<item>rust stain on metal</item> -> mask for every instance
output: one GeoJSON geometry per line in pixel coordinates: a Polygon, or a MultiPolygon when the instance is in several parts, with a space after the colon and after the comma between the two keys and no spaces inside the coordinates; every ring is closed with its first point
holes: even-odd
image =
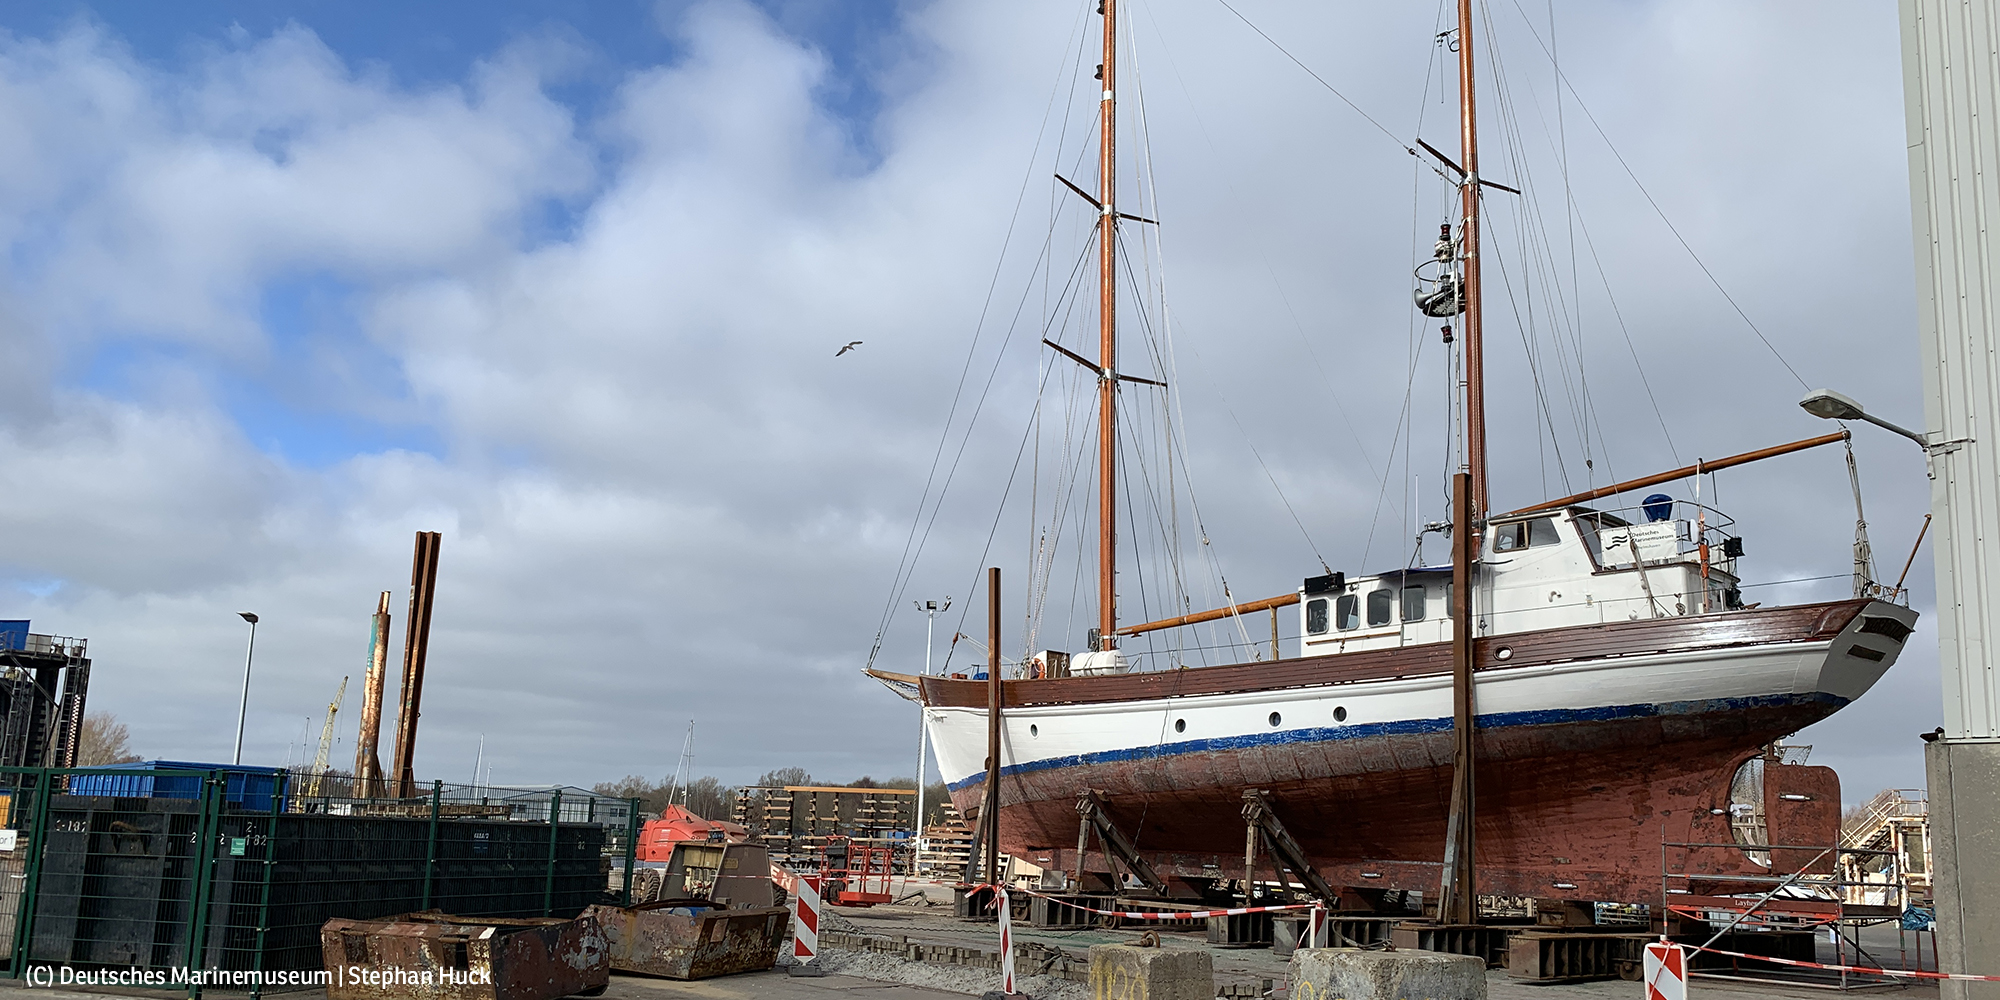
{"type": "Polygon", "coordinates": [[[380,797],[384,792],[382,770],[379,758],[379,740],[387,655],[391,637],[390,592],[383,591],[372,619],[371,652],[365,676],[355,768],[356,797],[380,797]]]}
{"type": "Polygon", "coordinates": [[[370,921],[334,919],[322,926],[323,960],[333,982],[327,987],[328,1000],[549,1000],[579,994],[596,995],[608,987],[610,966],[604,931],[596,919],[587,913],[574,920],[470,918],[429,911],[370,921]]]}
{"type": "Polygon", "coordinates": [[[628,908],[593,906],[585,911],[586,917],[594,917],[603,928],[612,969],[689,980],[772,968],[790,932],[787,907],[694,910],[708,904],[685,900],[669,900],[628,908]]]}
{"type": "Polygon", "coordinates": [[[441,533],[419,531],[415,536],[410,606],[406,627],[403,670],[394,751],[392,780],[395,798],[411,798],[417,795],[413,764],[436,583],[441,533]]]}

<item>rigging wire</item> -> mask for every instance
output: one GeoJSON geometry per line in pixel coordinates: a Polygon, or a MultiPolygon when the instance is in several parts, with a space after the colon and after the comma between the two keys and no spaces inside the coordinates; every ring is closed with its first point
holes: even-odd
{"type": "Polygon", "coordinates": [[[1387,128],[1281,45],[1261,28],[1252,22],[1226,0],[1216,1],[1331,93],[1381,132],[1400,148],[1413,157],[1418,155],[1417,151],[1387,128]]]}
{"type": "MultiPolygon", "coordinates": [[[[1338,391],[1303,323],[1263,243],[1258,241],[1255,248],[1259,259],[1289,317],[1300,343],[1328,390],[1328,396],[1359,456],[1373,478],[1381,479],[1387,471],[1378,472],[1367,447],[1345,407],[1342,393],[1338,391]]],[[[1153,27],[1168,65],[1187,100],[1190,115],[1211,152],[1220,157],[1223,153],[1209,130],[1167,44],[1165,33],[1154,18],[1153,27]]],[[[1248,203],[1226,173],[1223,188],[1239,203],[1248,203]]],[[[1148,144],[1147,161],[1150,170],[1151,156],[1148,144]]]]}
{"type": "MultiPolygon", "coordinates": [[[[1020,212],[1054,109],[1056,95],[1060,87],[1062,63],[1074,63],[1066,43],[1033,149],[1026,163],[1016,201],[974,330],[954,393],[910,528],[867,659],[866,666],[871,668],[880,652],[885,634],[915,573],[915,560],[919,558],[955,475],[973,424],[992,384],[990,376],[966,425],[965,436],[939,491],[930,520],[919,539],[918,530],[926,503],[931,501],[931,493],[976,354],[1020,216],[1020,212]]],[[[1080,12],[1071,34],[1079,38],[1082,16],[1080,12]]],[[[1047,255],[1048,243],[1045,238],[1042,254],[1047,255]]],[[[999,356],[1004,356],[1004,342],[999,356]]]]}
{"type": "MultiPolygon", "coordinates": [[[[1538,428],[1538,444],[1541,426],[1547,428],[1549,445],[1555,452],[1557,471],[1564,493],[1571,492],[1557,429],[1549,403],[1544,371],[1534,333],[1536,326],[1533,297],[1526,272],[1522,273],[1522,286],[1518,294],[1499,243],[1497,239],[1490,246],[1491,255],[1498,267],[1501,286],[1506,292],[1524,350],[1535,402],[1541,417],[1538,428]],[[1522,301],[1527,299],[1525,315],[1522,301]]],[[[1534,187],[1525,163],[1519,157],[1519,130],[1511,114],[1511,104],[1490,29],[1486,35],[1489,50],[1488,57],[1495,77],[1494,96],[1504,134],[1512,141],[1505,146],[1505,154],[1513,165],[1522,191],[1521,199],[1531,198],[1534,187]]],[[[1515,233],[1521,244],[1521,254],[1525,265],[1533,265],[1539,258],[1531,248],[1532,216],[1517,205],[1513,214],[1516,220],[1515,233]]],[[[1543,489],[1547,492],[1546,452],[1544,452],[1543,489]]]]}
{"type": "MultiPolygon", "coordinates": [[[[1565,245],[1568,251],[1571,274],[1571,288],[1574,295],[1574,312],[1571,317],[1571,328],[1577,342],[1578,375],[1584,394],[1588,398],[1588,377],[1584,362],[1582,331],[1583,323],[1583,304],[1576,249],[1576,204],[1570,172],[1566,128],[1560,82],[1552,86],[1556,105],[1558,160],[1563,185],[1566,231],[1565,245]]],[[[1553,0],[1546,0],[1549,25],[1549,52],[1556,74],[1560,76],[1560,68],[1553,0]]],[[[1586,485],[1595,486],[1593,454],[1587,427],[1583,439],[1586,485]]]]}
{"type": "MultiPolygon", "coordinates": [[[[1807,382],[1750,317],[1714,274],[1660,206],[1615,145],[1573,85],[1557,67],[1556,75],[1563,88],[1567,89],[1607,147],[1658,216],[1711,283],[1769,351],[1802,387],[1810,388],[1807,382]]],[[[1529,21],[1527,29],[1553,63],[1555,58],[1529,21]]],[[[1515,0],[1515,8],[1520,11],[1519,0],[1515,0]]],[[[1527,21],[1525,11],[1521,11],[1523,20],[1527,21]]]]}
{"type": "MultiPolygon", "coordinates": [[[[1028,443],[1035,426],[1034,413],[1035,407],[1031,407],[1022,438],[1007,479],[1000,493],[999,501],[995,506],[995,515],[973,575],[966,588],[968,594],[977,592],[987,559],[1005,513],[1006,501],[1018,476],[1028,443]]],[[[974,601],[966,600],[955,632],[962,633],[974,601]]],[[[1046,386],[1046,375],[1037,390],[1037,405],[1046,386]]],[[[945,665],[940,674],[948,673],[951,653],[948,649],[945,665]]],[[[955,641],[949,649],[956,650],[955,641]]],[[[1006,666],[1003,653],[1002,668],[1006,666]]]]}
{"type": "MultiPolygon", "coordinates": [[[[1228,397],[1212,379],[1210,384],[1243,437],[1245,445],[1256,460],[1277,493],[1284,506],[1312,550],[1316,559],[1328,574],[1332,572],[1319,548],[1275,477],[1269,466],[1263,459],[1252,438],[1247,432],[1228,397]]],[[[1205,360],[1198,348],[1189,345],[1199,363],[1204,365],[1204,375],[1208,374],[1205,360]]]]}

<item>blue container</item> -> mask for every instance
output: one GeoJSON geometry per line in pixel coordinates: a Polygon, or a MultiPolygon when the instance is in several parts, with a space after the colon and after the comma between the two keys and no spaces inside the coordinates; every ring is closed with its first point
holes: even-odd
{"type": "MultiPolygon", "coordinates": [[[[108,766],[104,769],[130,773],[99,773],[72,775],[69,780],[69,794],[85,796],[200,799],[203,774],[155,774],[160,771],[220,772],[225,781],[224,799],[231,807],[259,812],[270,812],[280,768],[157,760],[108,766]]],[[[280,812],[285,807],[281,799],[280,812]]]]}
{"type": "Polygon", "coordinates": [[[24,650],[26,646],[26,638],[30,631],[30,620],[0,620],[0,649],[9,650],[24,650]]]}

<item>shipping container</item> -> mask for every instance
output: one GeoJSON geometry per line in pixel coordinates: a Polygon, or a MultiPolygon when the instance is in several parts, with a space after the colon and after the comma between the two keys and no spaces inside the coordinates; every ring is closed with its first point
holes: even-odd
{"type": "MultiPolygon", "coordinates": [[[[105,766],[101,770],[130,771],[126,774],[95,773],[70,776],[69,791],[73,795],[128,798],[199,799],[206,773],[215,772],[225,779],[224,800],[233,807],[256,812],[270,812],[272,804],[271,799],[281,768],[156,760],[105,766]]],[[[287,803],[280,801],[281,812],[287,803]]]]}

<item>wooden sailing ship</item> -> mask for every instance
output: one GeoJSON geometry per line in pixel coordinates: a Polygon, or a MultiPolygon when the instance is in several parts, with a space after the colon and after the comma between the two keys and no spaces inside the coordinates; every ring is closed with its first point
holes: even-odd
{"type": "Polygon", "coordinates": [[[1440,918],[1470,923],[1476,893],[1626,902],[1659,902],[1662,843],[1701,844],[1675,860],[1685,873],[1744,874],[1809,864],[1813,855],[1765,845],[1833,845],[1839,832],[1839,782],[1829,769],[1780,763],[1765,748],[1862,696],[1897,659],[1917,617],[1858,575],[1853,599],[1791,606],[1745,606],[1737,581],[1742,544],[1728,517],[1701,503],[1656,496],[1618,507],[1615,496],[1845,439],[1844,431],[1503,512],[1489,509],[1481,326],[1480,180],[1474,92],[1471,0],[1459,0],[1460,159],[1432,152],[1457,180],[1460,216],[1440,237],[1433,280],[1417,294],[1421,311],[1456,323],[1464,373],[1461,469],[1454,482],[1451,564],[1366,575],[1325,574],[1304,580],[1294,594],[1125,627],[1116,620],[1118,345],[1116,275],[1119,213],[1116,174],[1118,0],[1101,0],[1103,39],[1096,206],[1099,338],[1097,370],[1098,624],[1090,651],[1034,657],[1039,676],[979,679],[868,672],[920,705],[953,801],[1008,852],[1081,874],[1116,872],[1109,857],[1077,843],[1079,801],[1121,832],[1140,866],[1191,891],[1244,875],[1245,793],[1269,804],[1324,884],[1374,899],[1382,889],[1441,893],[1440,918]],[[1292,658],[1160,671],[1131,671],[1118,640],[1150,631],[1283,608],[1296,615],[1301,639],[1292,658]],[[1748,802],[1736,774],[1754,760],[1764,768],[1762,786],[1748,802]],[[1744,836],[1743,814],[1756,814],[1758,837],[1744,836]]]}

